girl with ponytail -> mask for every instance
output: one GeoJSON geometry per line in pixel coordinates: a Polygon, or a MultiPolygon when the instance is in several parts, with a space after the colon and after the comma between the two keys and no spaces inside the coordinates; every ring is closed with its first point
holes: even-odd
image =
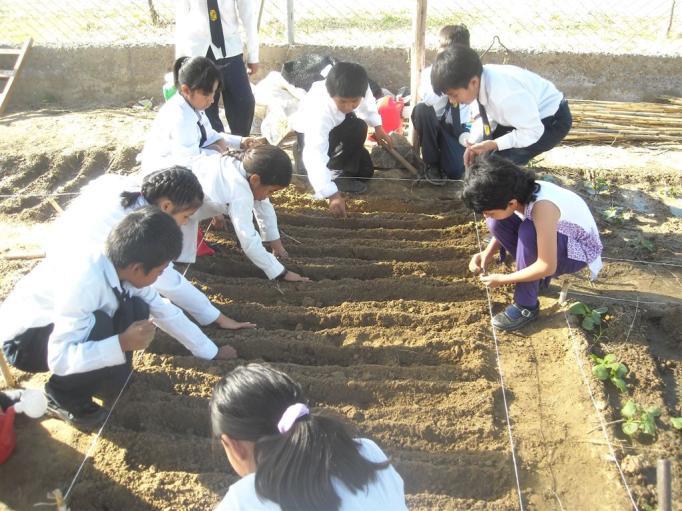
{"type": "Polygon", "coordinates": [[[300,386],[284,373],[259,363],[235,368],[215,386],[210,404],[210,411],[213,433],[220,440],[230,464],[241,479],[232,485],[216,511],[239,510],[281,510],[285,511],[326,510],[332,511],[389,509],[395,511],[406,510],[403,481],[380,448],[372,440],[354,437],[353,429],[342,420],[322,411],[310,411],[300,386]]]}
{"type": "MultiPolygon", "coordinates": [[[[48,259],[57,261],[73,257],[74,252],[102,250],[108,234],[127,214],[148,205],[155,205],[174,218],[181,228],[202,205],[204,200],[204,192],[196,176],[186,168],[175,166],[148,175],[141,182],[135,177],[107,174],[92,181],[82,189],[79,195],[65,210],[52,227],[46,250],[48,259]]],[[[160,294],[191,315],[201,325],[205,326],[214,323],[219,327],[232,330],[256,327],[253,323],[236,321],[224,315],[211,303],[207,297],[186,279],[170,264],[156,281],[153,286],[160,294]]],[[[237,355],[233,348],[227,345],[218,349],[211,340],[205,337],[204,347],[195,353],[202,358],[232,358],[237,355]]]]}

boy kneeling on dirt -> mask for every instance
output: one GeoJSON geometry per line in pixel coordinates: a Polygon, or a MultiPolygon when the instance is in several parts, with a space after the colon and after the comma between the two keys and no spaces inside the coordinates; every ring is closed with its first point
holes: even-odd
{"type": "Polygon", "coordinates": [[[367,73],[361,65],[348,62],[339,62],[329,71],[326,80],[315,82],[303,100],[294,118],[293,126],[297,134],[297,147],[293,150],[298,171],[307,173],[317,199],[328,199],[330,211],[337,217],[346,217],[345,201],[340,192],[353,193],[363,193],[367,187],[361,180],[372,177],[374,170],[369,153],[364,147],[369,125],[373,127],[376,140],[391,145],[391,139],[383,130],[381,117],[378,112],[375,100],[370,88],[367,73]]]}
{"type": "Polygon", "coordinates": [[[53,372],[45,388],[48,399],[48,412],[84,430],[101,425],[108,412],[91,399],[96,395],[107,401],[117,396],[132,369],[132,351],[145,349],[153,338],[156,329],[150,318],[150,313],[156,324],[202,358],[212,358],[218,349],[177,307],[161,298],[151,285],[168,264],[181,253],[182,234],[173,217],[153,206],[148,206],[126,216],[108,236],[104,253],[92,253],[77,257],[66,267],[56,270],[44,261],[19,283],[0,309],[0,336],[6,356],[15,367],[28,372],[53,372]]]}

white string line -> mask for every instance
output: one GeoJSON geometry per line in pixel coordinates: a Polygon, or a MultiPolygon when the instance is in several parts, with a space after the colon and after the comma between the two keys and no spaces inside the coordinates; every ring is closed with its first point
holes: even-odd
{"type": "Polygon", "coordinates": [[[0,198],[12,198],[35,197],[51,197],[68,196],[79,195],[80,192],[56,192],[54,193],[38,193],[22,194],[24,193],[18,194],[0,194],[0,198]]]}
{"type": "MultiPolygon", "coordinates": [[[[64,495],[64,501],[66,502],[73,488],[85,466],[85,464],[94,452],[105,427],[107,424],[115,408],[127,386],[134,372],[134,367],[132,367],[118,395],[114,401],[104,421],[98,431],[97,434],[90,443],[83,460],[79,466],[72,481],[64,495]]],[[[203,235],[201,241],[197,245],[204,241],[206,236],[210,229],[212,224],[209,224],[207,228],[203,231],[203,235]]],[[[183,276],[185,276],[192,263],[189,263],[183,272],[183,276]]],[[[140,355],[146,351],[146,348],[139,351],[140,355]]]]}
{"type": "Polygon", "coordinates": [[[568,329],[569,339],[572,343],[575,359],[580,370],[583,381],[586,386],[596,414],[599,421],[602,432],[608,446],[611,457],[617,468],[634,510],[639,511],[638,507],[626,479],[623,471],[616,455],[615,450],[609,436],[604,418],[598,408],[592,388],[585,372],[584,366],[573,331],[571,327],[567,311],[563,310],[568,329]]]}
{"type": "MultiPolygon", "coordinates": [[[[491,320],[491,327],[495,346],[496,358],[502,393],[504,407],[513,463],[520,509],[524,510],[523,498],[520,486],[520,482],[519,471],[515,451],[515,446],[513,437],[504,381],[503,370],[500,356],[498,340],[496,333],[496,328],[493,323],[492,302],[489,290],[485,285],[489,313],[491,320]]],[[[479,236],[478,222],[475,211],[473,212],[474,222],[480,252],[483,251],[480,235],[479,236]]]]}
{"type": "Polygon", "coordinates": [[[568,294],[571,295],[587,297],[603,299],[620,302],[633,303],[655,305],[667,305],[678,304],[681,302],[673,301],[662,302],[660,301],[651,301],[626,299],[613,297],[608,296],[599,294],[583,293],[568,290],[568,294]]]}
{"type": "Polygon", "coordinates": [[[624,259],[608,257],[602,257],[603,260],[607,260],[621,262],[627,262],[640,264],[651,265],[655,265],[668,266],[682,268],[682,264],[671,263],[669,262],[648,261],[642,260],[624,259]]]}

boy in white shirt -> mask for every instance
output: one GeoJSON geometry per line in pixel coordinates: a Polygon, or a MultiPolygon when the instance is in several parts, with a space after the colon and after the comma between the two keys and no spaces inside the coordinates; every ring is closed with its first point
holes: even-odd
{"type": "Polygon", "coordinates": [[[324,81],[315,82],[303,100],[292,124],[299,140],[294,152],[298,171],[307,173],[317,199],[328,199],[331,213],[338,217],[346,217],[345,201],[340,192],[359,193],[366,191],[366,185],[360,179],[373,177],[374,169],[369,153],[364,147],[369,125],[374,128],[374,136],[379,141],[391,145],[391,140],[383,129],[381,117],[370,89],[367,74],[364,68],[358,64],[347,62],[338,62],[329,72],[324,81]]]}
{"type": "Polygon", "coordinates": [[[218,103],[222,93],[226,118],[232,134],[246,136],[250,133],[255,107],[255,101],[247,74],[257,73],[259,58],[259,49],[256,2],[252,0],[176,0],[176,58],[184,56],[197,57],[207,57],[215,63],[221,78],[221,86],[216,90],[213,104],[206,108],[206,114],[213,128],[219,132],[225,131],[219,115],[218,103]],[[244,62],[243,45],[240,35],[240,21],[246,35],[247,63],[245,68],[244,62]]]}
{"type": "MultiPolygon", "coordinates": [[[[460,136],[467,131],[472,119],[472,111],[478,111],[475,100],[471,105],[460,103],[459,105],[451,103],[446,95],[434,92],[431,82],[431,65],[423,70],[419,91],[421,100],[414,108],[411,116],[414,127],[417,132],[423,161],[427,164],[423,177],[427,182],[439,186],[444,185],[447,179],[460,179],[464,171],[463,155],[464,148],[459,141],[460,136]]],[[[446,25],[439,31],[439,52],[458,44],[469,47],[470,35],[466,25],[446,25]]]]}
{"type": "Polygon", "coordinates": [[[58,271],[46,262],[40,264],[20,282],[0,308],[0,340],[9,361],[18,368],[30,372],[52,371],[52,375],[45,387],[49,402],[48,409],[53,415],[84,429],[96,428],[107,416],[107,410],[94,402],[91,397],[98,395],[106,400],[115,398],[132,369],[132,351],[146,349],[155,334],[155,324],[180,341],[197,357],[211,359],[220,355],[217,347],[176,307],[160,297],[151,285],[181,250],[182,234],[173,217],[150,205],[127,215],[108,236],[104,252],[94,252],[76,257],[58,271]]]}
{"type": "Polygon", "coordinates": [[[464,155],[464,162],[467,167],[476,155],[496,151],[501,156],[519,165],[524,165],[535,156],[554,147],[566,136],[572,125],[572,116],[566,100],[551,82],[529,71],[515,66],[487,64],[483,66],[477,52],[463,46],[456,46],[442,52],[438,55],[431,74],[432,83],[434,91],[447,94],[452,102],[471,104],[474,100],[479,103],[480,122],[472,130],[464,155]]]}

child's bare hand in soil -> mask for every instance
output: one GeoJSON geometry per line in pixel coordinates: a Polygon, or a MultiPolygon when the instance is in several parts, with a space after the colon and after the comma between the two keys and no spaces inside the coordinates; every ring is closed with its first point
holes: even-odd
{"type": "Polygon", "coordinates": [[[228,345],[224,345],[219,348],[218,352],[214,358],[214,360],[227,360],[236,358],[237,354],[236,350],[232,347],[228,345]]]}
{"type": "Polygon", "coordinates": [[[119,341],[122,351],[126,352],[128,351],[143,350],[147,348],[153,339],[155,334],[156,328],[151,320],[140,320],[132,323],[123,333],[119,334],[119,341]]]}
{"type": "Polygon", "coordinates": [[[308,282],[311,280],[307,277],[302,276],[299,274],[288,270],[282,278],[284,280],[288,282],[308,282]]]}
{"type": "Polygon", "coordinates": [[[223,329],[232,330],[249,329],[256,328],[256,324],[249,322],[239,322],[233,319],[228,317],[221,313],[218,318],[214,323],[223,329]]]}
{"type": "Polygon", "coordinates": [[[488,287],[495,288],[507,284],[505,281],[505,276],[501,274],[491,274],[487,275],[482,275],[479,277],[482,283],[488,287]]]}
{"type": "Polygon", "coordinates": [[[277,239],[269,242],[272,253],[275,257],[282,259],[287,259],[289,256],[281,241],[281,239],[277,239]]]}
{"type": "Polygon", "coordinates": [[[474,254],[472,257],[469,264],[469,269],[472,273],[476,274],[484,273],[486,268],[487,268],[493,257],[493,254],[485,251],[474,254]]]}
{"type": "Polygon", "coordinates": [[[329,204],[329,208],[334,217],[341,218],[345,218],[347,217],[345,200],[338,191],[337,193],[333,195],[328,198],[329,204]]]}

